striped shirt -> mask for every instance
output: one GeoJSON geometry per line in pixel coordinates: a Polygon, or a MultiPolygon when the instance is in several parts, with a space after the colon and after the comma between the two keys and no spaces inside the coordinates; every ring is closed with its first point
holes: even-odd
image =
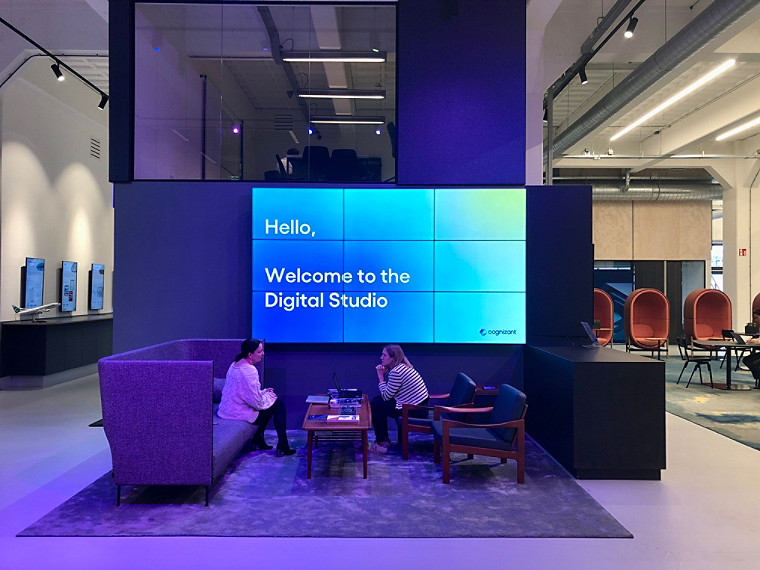
{"type": "Polygon", "coordinates": [[[396,408],[401,410],[402,404],[418,404],[428,398],[428,391],[424,382],[421,376],[415,369],[404,364],[400,363],[389,372],[387,380],[379,384],[379,390],[381,395],[384,400],[396,399],[396,408]]]}

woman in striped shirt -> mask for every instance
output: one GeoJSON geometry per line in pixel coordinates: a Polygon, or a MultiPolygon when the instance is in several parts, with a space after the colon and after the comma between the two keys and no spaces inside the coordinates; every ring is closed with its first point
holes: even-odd
{"type": "MultiPolygon", "coordinates": [[[[380,364],[376,366],[380,395],[375,397],[371,402],[372,420],[377,441],[371,446],[370,451],[377,453],[386,453],[389,445],[387,418],[391,417],[396,418],[402,415],[402,404],[428,405],[428,391],[424,381],[405,356],[400,346],[395,344],[391,344],[384,347],[381,354],[380,364]]],[[[427,410],[411,411],[412,416],[419,415],[426,417],[427,410]]]]}

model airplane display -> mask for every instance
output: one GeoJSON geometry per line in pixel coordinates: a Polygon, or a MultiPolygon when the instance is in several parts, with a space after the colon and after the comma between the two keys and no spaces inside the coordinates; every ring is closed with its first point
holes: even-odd
{"type": "Polygon", "coordinates": [[[12,305],[15,314],[21,315],[25,315],[29,314],[33,315],[33,321],[36,321],[38,316],[39,315],[45,312],[48,312],[60,305],[60,303],[51,303],[43,305],[36,307],[23,309],[15,305],[12,305]]]}

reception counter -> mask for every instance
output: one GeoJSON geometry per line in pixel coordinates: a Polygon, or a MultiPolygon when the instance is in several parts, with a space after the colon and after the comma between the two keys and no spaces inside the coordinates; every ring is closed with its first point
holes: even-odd
{"type": "Polygon", "coordinates": [[[665,367],[664,362],[607,348],[561,347],[541,347],[527,346],[525,350],[524,390],[527,396],[526,432],[577,478],[598,479],[660,479],[661,469],[665,469],[665,367]]]}
{"type": "Polygon", "coordinates": [[[12,377],[13,381],[5,382],[5,386],[46,386],[66,379],[60,374],[73,369],[97,363],[99,358],[110,355],[112,351],[113,325],[113,314],[51,319],[35,323],[30,320],[7,322],[2,323],[2,333],[0,368],[0,377],[12,377]]]}

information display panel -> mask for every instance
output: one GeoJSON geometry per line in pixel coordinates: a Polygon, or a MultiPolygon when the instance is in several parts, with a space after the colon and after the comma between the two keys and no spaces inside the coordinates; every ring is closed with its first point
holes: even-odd
{"type": "Polygon", "coordinates": [[[45,264],[45,259],[39,258],[27,257],[25,265],[25,281],[24,294],[25,292],[24,305],[25,308],[34,308],[42,306],[44,286],[45,264]]]}
{"type": "Polygon", "coordinates": [[[62,261],[61,286],[61,311],[65,312],[76,311],[77,282],[77,262],[67,261],[62,261]]]}
{"type": "Polygon", "coordinates": [[[105,266],[102,264],[93,263],[91,268],[90,291],[90,310],[102,310],[104,305],[104,286],[105,266]]]}
{"type": "Polygon", "coordinates": [[[415,188],[393,189],[363,188],[253,188],[252,334],[274,342],[359,342],[480,343],[520,344],[525,342],[525,235],[526,192],[524,188],[415,188]]]}

